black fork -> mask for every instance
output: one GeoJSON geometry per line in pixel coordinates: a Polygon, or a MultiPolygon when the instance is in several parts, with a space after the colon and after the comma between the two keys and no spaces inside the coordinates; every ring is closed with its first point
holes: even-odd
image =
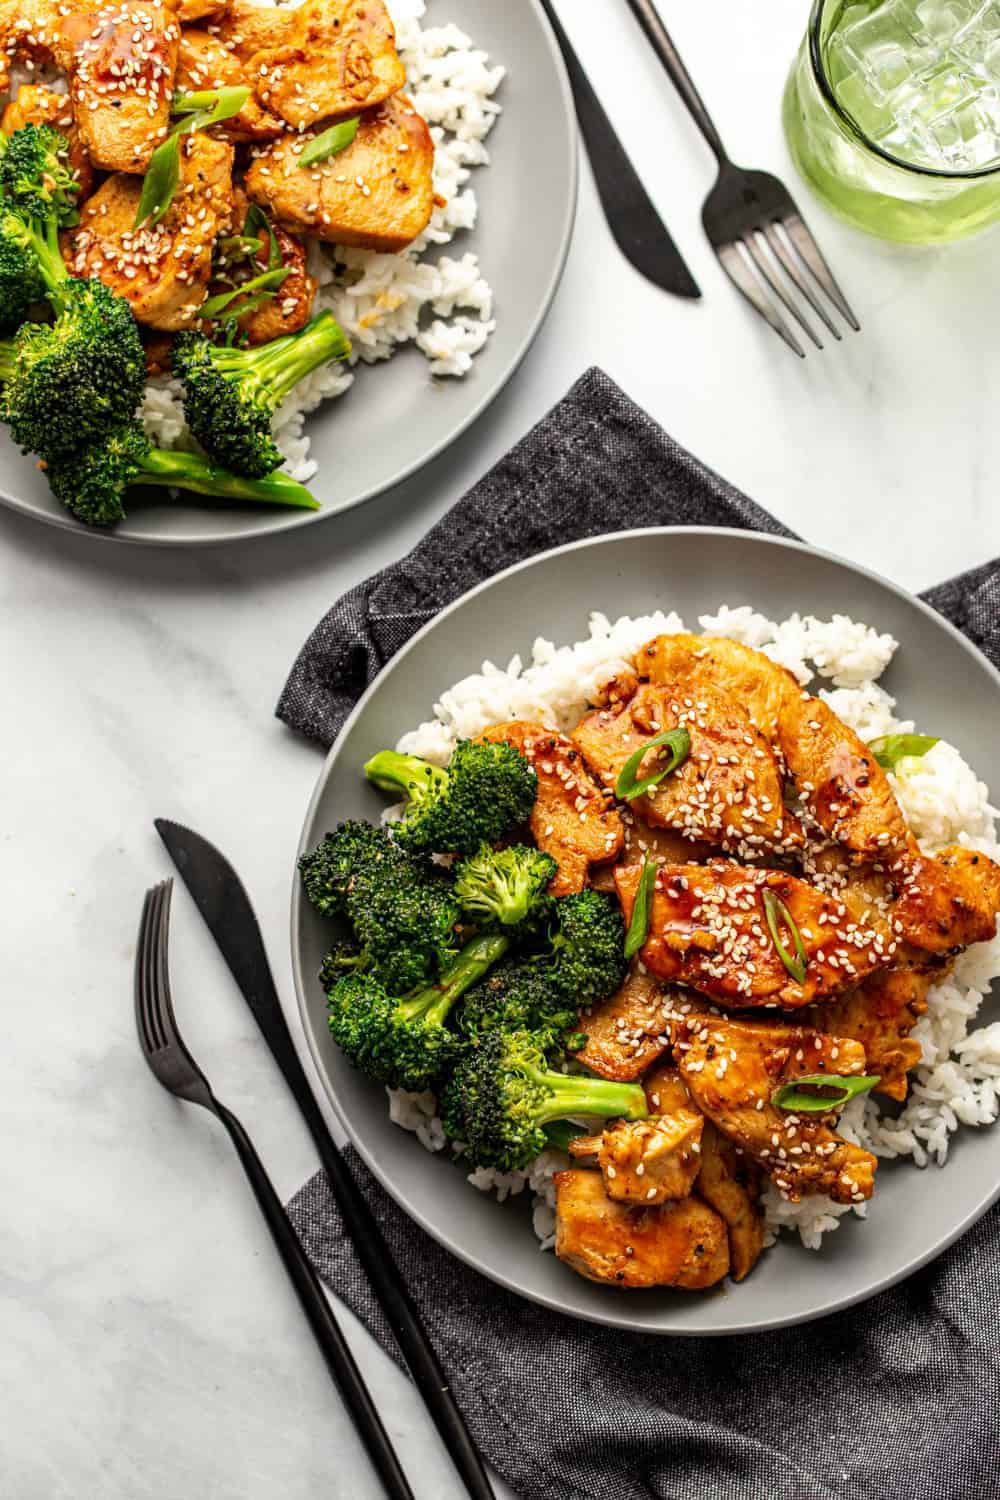
{"type": "Polygon", "coordinates": [[[706,107],[652,0],[627,0],[685,104],[717,159],[720,174],[701,211],[705,232],[723,268],[742,295],[794,351],[803,359],[806,352],[781,312],[783,308],[818,349],[824,347],[794,292],[803,300],[837,341],[842,335],[824,301],[824,297],[855,332],[861,328],[785,184],[770,173],[738,167],[731,161],[706,107]]]}
{"type": "Polygon", "coordinates": [[[249,1136],[236,1116],[214,1096],[211,1086],[185,1046],[176,1024],[170,991],[167,959],[172,881],[166,881],[147,892],[141,916],[135,968],[135,1014],[141,1050],[155,1077],[172,1094],[209,1110],[226,1127],[332,1376],[337,1384],[386,1491],[393,1500],[415,1500],[369,1392],[323,1290],[249,1136]]]}

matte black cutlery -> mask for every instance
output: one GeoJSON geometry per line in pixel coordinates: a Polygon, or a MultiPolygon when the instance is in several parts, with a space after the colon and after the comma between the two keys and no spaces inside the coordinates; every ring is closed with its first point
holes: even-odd
{"type": "Polygon", "coordinates": [[[330,1371],[337,1384],[390,1500],[415,1500],[377,1410],[319,1280],[248,1135],[238,1118],[218,1099],[184,1043],[176,1023],[169,984],[168,961],[169,922],[172,881],[165,881],[147,892],[142,910],[135,964],[135,1015],[141,1050],[154,1076],[169,1092],[214,1114],[227,1130],[330,1371]]]}
{"type": "Polygon", "coordinates": [[[477,1500],[496,1500],[486,1472],[418,1311],[373,1214],[331,1136],[301,1064],[281,1008],[257,919],[243,884],[221,852],[195,832],[169,820],[157,819],[154,824],[211,932],[294,1097],[311,1134],[349,1236],[390,1325],[420,1393],[470,1496],[477,1500]]]}
{"type": "Polygon", "coordinates": [[[737,167],[729,158],[714,123],[652,0],[627,0],[630,7],[715,156],[719,167],[716,183],[705,202],[702,215],[705,232],[723,268],[741,294],[796,353],[804,359],[806,351],[782,314],[783,308],[819,350],[824,346],[794,295],[795,291],[837,340],[842,336],[823,300],[824,296],[849,326],[859,332],[859,324],[787,188],[772,174],[737,167]]]}
{"type": "Polygon", "coordinates": [[[699,299],[702,293],[637,174],[593,88],[549,0],[540,0],[558,42],[570,79],[579,123],[585,140],[598,191],[609,227],[621,251],[640,273],[662,289],[684,298],[699,299]]]}

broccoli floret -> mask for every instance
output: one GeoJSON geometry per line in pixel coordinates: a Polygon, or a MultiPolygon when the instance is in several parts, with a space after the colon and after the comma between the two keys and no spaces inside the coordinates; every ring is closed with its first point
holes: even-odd
{"type": "Polygon", "coordinates": [[[347,822],[326,837],[317,849],[302,858],[299,866],[308,898],[323,915],[347,917],[369,969],[393,994],[405,994],[452,961],[458,948],[455,930],[461,916],[449,873],[404,852],[383,830],[364,823],[347,822]]]}
{"type": "Polygon", "coordinates": [[[373,783],[389,793],[406,796],[408,804],[402,820],[394,829],[399,841],[415,851],[472,854],[484,843],[491,844],[528,818],[537,796],[537,776],[532,766],[516,748],[508,744],[459,741],[447,769],[437,767],[417,757],[392,751],[381,751],[366,764],[365,773],[373,783]]]}
{"type": "Polygon", "coordinates": [[[612,898],[593,889],[559,898],[552,902],[553,923],[550,932],[551,952],[541,960],[549,983],[560,995],[580,1008],[592,1005],[614,993],[623,981],[627,966],[624,954],[624,925],[620,909],[612,898]]]}
{"type": "Polygon", "coordinates": [[[0,192],[7,203],[26,218],[46,225],[51,221],[59,228],[76,222],[79,182],[68,161],[69,142],[66,136],[51,126],[28,124],[12,133],[0,158],[0,192]]]}
{"type": "Polygon", "coordinates": [[[45,300],[46,289],[37,258],[30,244],[30,230],[20,218],[8,208],[0,205],[0,332],[13,332],[24,322],[31,308],[45,300]]]}
{"type": "Polygon", "coordinates": [[[102,434],[131,419],[146,387],[145,361],[137,326],[127,302],[97,280],[81,280],[67,277],[60,287],[60,314],[52,324],[24,323],[16,335],[14,364],[3,393],[2,413],[20,447],[49,460],[77,461],[102,434]]]}
{"type": "Polygon", "coordinates": [[[366,971],[370,968],[369,960],[358,944],[352,940],[346,939],[336,944],[325,956],[318,975],[324,992],[328,993],[339,980],[345,976],[366,971]]]}
{"type": "Polygon", "coordinates": [[[332,1036],[351,1063],[372,1078],[391,1087],[417,1091],[434,1088],[451,1066],[460,1046],[457,1036],[444,1024],[460,996],[504,953],[510,941],[504,935],[487,935],[472,940],[437,980],[402,998],[396,997],[368,971],[339,978],[328,992],[329,1023],[332,1036]]]}
{"type": "Polygon", "coordinates": [[[262,480],[252,480],[231,474],[198,456],[153,448],[138,421],[129,421],[91,439],[88,445],[73,456],[48,462],[46,472],[53,494],[77,519],[94,526],[109,526],[125,517],[124,500],[127,489],[139,485],[171,487],[228,500],[261,502],[315,509],[319,506],[306,488],[285,474],[273,474],[262,480]]]}
{"type": "Polygon", "coordinates": [[[184,385],[184,411],[190,429],[208,453],[235,473],[261,478],[279,466],[284,460],[271,435],[271,422],[276,409],[299,381],[325,362],[345,359],[350,353],[350,343],[331,313],[323,312],[301,331],[253,348],[218,346],[199,333],[185,332],[175,343],[172,369],[184,385]]]}
{"type": "Polygon", "coordinates": [[[577,1025],[580,1011],[616,992],[625,974],[624,927],[620,913],[612,901],[597,892],[587,891],[547,901],[549,923],[547,947],[510,955],[469,992],[457,1017],[457,1026],[468,1039],[475,1040],[495,1030],[528,1030],[535,1033],[543,1050],[548,1051],[577,1025]]]}
{"type": "Polygon", "coordinates": [[[557,871],[557,863],[552,857],[533,847],[517,845],[495,850],[485,843],[476,853],[461,861],[455,868],[456,894],[463,911],[473,921],[480,924],[498,923],[504,926],[517,926],[539,908],[545,888],[557,871]]]}
{"type": "Polygon", "coordinates": [[[587,1076],[568,1075],[547,1069],[543,1053],[534,1034],[522,1030],[493,1032],[465,1050],[442,1094],[440,1105],[444,1127],[450,1138],[466,1143],[469,1163],[502,1171],[524,1170],[549,1144],[544,1127],[551,1122],[579,1117],[642,1119],[649,1115],[644,1092],[640,1084],[620,1084],[587,1076]]]}

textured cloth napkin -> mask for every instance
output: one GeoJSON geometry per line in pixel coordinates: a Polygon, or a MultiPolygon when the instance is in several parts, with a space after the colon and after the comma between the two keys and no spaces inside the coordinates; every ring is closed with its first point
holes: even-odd
{"type": "MultiPolygon", "coordinates": [[[[804,1327],[746,1338],[668,1340],[598,1328],[541,1309],[491,1284],[447,1254],[409,1220],[350,1152],[351,1164],[409,1281],[479,1445],[492,1466],[527,1500],[1000,1500],[997,1390],[1000,1385],[1000,1267],[995,1248],[1000,1209],[994,1209],[950,1251],[900,1285],[857,1308],[804,1327]]],[[[500,569],[557,543],[627,527],[700,523],[791,534],[745,496],[687,454],[601,372],[594,369],[407,557],[352,590],[331,609],[302,649],[277,708],[288,725],[329,744],[362,691],[409,636],[451,600],[500,569]]],[[[291,1200],[292,1219],[321,1274],[394,1355],[396,1346],[343,1231],[324,1178],[319,1173],[291,1200]]],[[[923,595],[1000,665],[1000,558],[923,595]]]]}

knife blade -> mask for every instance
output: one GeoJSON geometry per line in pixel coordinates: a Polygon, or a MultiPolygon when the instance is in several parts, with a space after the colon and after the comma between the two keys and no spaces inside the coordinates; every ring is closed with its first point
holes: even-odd
{"type": "Polygon", "coordinates": [[[181,877],[205,921],[295,1099],[313,1139],[348,1234],[388,1320],[417,1387],[472,1500],[495,1500],[495,1494],[416,1306],[366,1200],[330,1134],[297,1053],[281,1007],[256,915],[240,878],[224,855],[200,834],[171,820],[157,819],[153,822],[181,877]]]}
{"type": "Polygon", "coordinates": [[[683,298],[700,299],[701,291],[651,200],[616,133],[549,0],[540,0],[562,53],[571,84],[579,123],[585,140],[601,203],[610,229],[621,251],[638,271],[661,289],[683,298]]]}

